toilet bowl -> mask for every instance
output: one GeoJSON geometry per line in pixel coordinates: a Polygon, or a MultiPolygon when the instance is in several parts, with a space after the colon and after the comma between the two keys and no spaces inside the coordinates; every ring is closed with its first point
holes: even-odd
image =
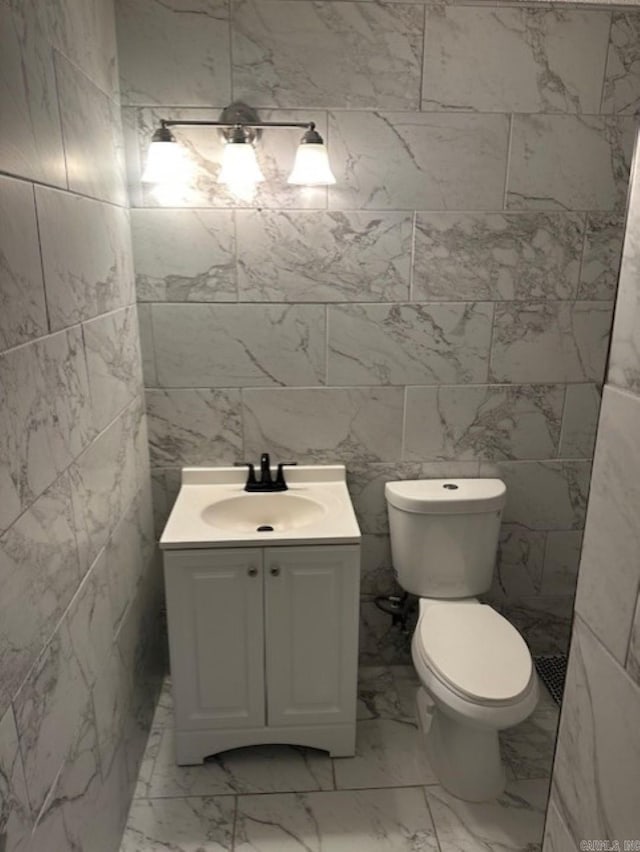
{"type": "Polygon", "coordinates": [[[421,683],[417,696],[418,716],[431,762],[441,784],[452,794],[469,801],[486,801],[503,793],[505,774],[500,755],[498,731],[518,724],[529,716],[538,702],[538,682],[529,649],[516,628],[490,606],[479,601],[476,596],[489,590],[495,563],[502,510],[506,499],[506,487],[500,479],[417,480],[387,483],[385,489],[389,518],[393,564],[400,586],[419,597],[419,617],[412,641],[412,658],[421,683]]]}
{"type": "Polygon", "coordinates": [[[474,599],[444,601],[424,599],[420,599],[420,615],[412,641],[412,657],[421,685],[417,698],[418,721],[425,735],[428,755],[442,786],[454,795],[469,801],[483,801],[494,798],[504,791],[505,775],[500,754],[498,731],[520,723],[530,715],[538,702],[538,681],[528,648],[517,630],[491,607],[474,599]]]}

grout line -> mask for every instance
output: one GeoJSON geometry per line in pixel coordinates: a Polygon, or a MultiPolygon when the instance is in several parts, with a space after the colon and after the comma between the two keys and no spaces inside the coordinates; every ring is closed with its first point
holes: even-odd
{"type": "MultiPolygon", "coordinates": [[[[385,115],[389,113],[410,119],[420,115],[451,116],[455,115],[470,116],[497,116],[504,117],[512,114],[509,109],[478,110],[472,107],[459,108],[455,107],[418,110],[409,107],[397,109],[374,106],[340,106],[319,103],[313,106],[280,106],[271,104],[256,104],[254,108],[260,112],[275,113],[329,113],[367,115],[385,115]]],[[[134,111],[151,111],[155,113],[180,112],[206,113],[214,117],[228,104],[222,98],[215,104],[190,103],[122,102],[122,108],[134,111]]],[[[515,109],[513,115],[557,118],[565,115],[575,119],[612,117],[617,118],[634,118],[629,114],[603,114],[597,111],[583,112],[563,112],[543,110],[529,110],[515,109]]],[[[407,3],[403,1],[402,5],[420,6],[425,1],[407,3]]],[[[522,0],[515,0],[513,8],[522,8],[522,0]]],[[[637,5],[628,4],[620,9],[636,9],[637,5]]],[[[549,6],[555,9],[557,0],[548,0],[549,6]]],[[[585,10],[585,4],[578,2],[577,7],[585,10]]],[[[536,0],[536,8],[540,8],[542,0],[536,0]]],[[[351,2],[370,2],[370,0],[351,0],[351,2]]],[[[478,0],[478,5],[484,5],[487,0],[478,0]]],[[[568,7],[569,2],[562,2],[562,8],[568,7]]],[[[87,77],[94,87],[100,89],[94,82],[87,77]]],[[[282,2],[298,2],[298,0],[282,0],[282,2]]],[[[605,11],[610,11],[612,6],[608,6],[605,11]]],[[[86,78],[86,73],[81,71],[86,78]]],[[[171,118],[167,115],[162,117],[171,118]]]]}
{"type": "MultiPolygon", "coordinates": [[[[607,78],[607,72],[609,65],[609,60],[613,45],[612,44],[613,20],[613,11],[609,11],[609,23],[607,45],[603,70],[602,84],[600,93],[599,106],[599,111],[602,116],[606,118],[610,114],[605,114],[603,110],[607,78]]],[[[615,115],[613,112],[611,115],[615,115]]]]}
{"type": "Polygon", "coordinates": [[[329,387],[329,355],[330,337],[329,326],[330,318],[329,303],[325,307],[325,382],[324,387],[329,387]]]}
{"type": "Polygon", "coordinates": [[[490,337],[488,351],[486,375],[486,380],[485,384],[490,385],[492,384],[492,369],[494,350],[494,343],[497,321],[496,303],[493,303],[491,321],[490,337]]]}
{"type": "Polygon", "coordinates": [[[95,321],[112,316],[120,312],[129,310],[135,307],[137,303],[133,303],[114,308],[95,316],[87,317],[55,330],[46,333],[42,335],[0,351],[0,359],[6,355],[14,355],[19,349],[24,349],[35,344],[43,343],[56,336],[72,331],[80,329],[84,326],[95,321]]]}
{"type": "MultiPolygon", "coordinates": [[[[331,156],[332,148],[330,130],[330,125],[331,111],[327,109],[322,110],[324,118],[325,141],[330,163],[331,163],[331,156]]],[[[325,186],[323,194],[324,200],[324,207],[317,208],[317,212],[323,212],[330,214],[340,213],[341,211],[331,207],[330,203],[331,199],[330,186],[325,186]]]]}
{"type": "MultiPolygon", "coordinates": [[[[165,728],[154,728],[152,727],[149,732],[149,735],[147,739],[147,744],[143,753],[143,760],[148,746],[149,740],[153,732],[160,730],[161,732],[158,738],[158,741],[155,753],[151,762],[151,769],[148,776],[147,786],[149,787],[152,781],[164,737],[165,728]]],[[[136,780],[136,787],[139,780],[140,768],[136,780]]],[[[154,712],[154,716],[157,708],[157,703],[154,712]]]]}
{"type": "Polygon", "coordinates": [[[562,454],[561,451],[565,433],[565,419],[567,414],[568,394],[568,389],[572,383],[566,382],[562,384],[564,393],[563,394],[563,400],[560,421],[560,430],[558,438],[558,443],[557,447],[556,458],[560,459],[562,454]]]}
{"type": "MultiPolygon", "coordinates": [[[[57,112],[60,132],[60,141],[63,154],[66,189],[68,190],[70,186],[69,181],[69,174],[67,150],[67,143],[64,130],[64,124],[62,114],[62,109],[60,93],[59,76],[58,62],[56,56],[56,49],[50,45],[51,62],[53,73],[53,79],[55,88],[57,112]]],[[[64,56],[61,52],[59,55],[64,56]]]]}
{"type": "Polygon", "coordinates": [[[427,12],[427,4],[425,3],[423,7],[422,26],[422,47],[420,71],[420,77],[418,97],[418,101],[416,109],[417,112],[421,112],[424,94],[424,85],[425,81],[424,76],[427,45],[427,21],[428,17],[427,12]]]}
{"type": "MultiPolygon", "coordinates": [[[[549,545],[550,532],[555,532],[555,530],[541,530],[544,534],[544,544],[542,558],[542,562],[540,582],[540,589],[535,591],[539,595],[546,596],[545,589],[545,582],[547,571],[547,564],[549,548],[550,544],[549,545]]],[[[574,589],[573,597],[575,602],[575,591],[574,589]]]]}
{"type": "Polygon", "coordinates": [[[52,334],[51,323],[51,314],[47,290],[44,259],[41,234],[40,217],[38,209],[36,189],[35,184],[31,183],[31,187],[33,202],[33,210],[36,226],[36,233],[38,244],[38,249],[42,281],[42,290],[45,310],[46,326],[49,334],[52,334]]]}
{"type": "Polygon", "coordinates": [[[403,405],[401,429],[401,435],[400,458],[401,461],[406,461],[406,454],[407,420],[408,394],[408,387],[405,385],[403,389],[403,405]]]}
{"type": "Polygon", "coordinates": [[[240,387],[242,388],[238,388],[239,394],[239,399],[241,435],[241,451],[239,461],[247,457],[247,437],[246,408],[245,393],[243,392],[247,389],[240,387]]]}
{"type": "Polygon", "coordinates": [[[435,821],[429,800],[427,794],[427,786],[436,786],[434,785],[423,785],[422,790],[427,810],[430,817],[433,829],[434,835],[439,852],[442,852],[442,848],[435,821]]]}
{"type": "Polygon", "coordinates": [[[507,137],[507,152],[505,168],[505,177],[503,199],[503,210],[508,212],[508,191],[511,163],[512,156],[513,136],[514,114],[510,112],[509,117],[509,125],[507,137]]]}
{"type": "MultiPolygon", "coordinates": [[[[580,256],[578,266],[578,275],[575,295],[573,302],[581,301],[580,296],[583,280],[584,266],[587,244],[589,224],[591,214],[587,212],[584,212],[578,215],[583,215],[583,235],[581,245],[580,256]]],[[[615,305],[615,295],[613,301],[615,305]]]]}
{"type": "Polygon", "coordinates": [[[576,299],[572,297],[566,299],[546,299],[542,298],[532,299],[462,299],[420,300],[414,301],[407,299],[393,301],[383,300],[310,300],[300,301],[279,299],[275,300],[257,300],[233,301],[215,300],[203,301],[139,300],[138,304],[147,304],[162,307],[190,307],[200,305],[207,305],[218,308],[223,307],[252,306],[263,308],[267,307],[296,308],[332,306],[349,307],[423,307],[481,305],[568,305],[572,306],[580,304],[610,306],[616,302],[612,299],[576,299]]]}
{"type": "Polygon", "coordinates": [[[59,483],[63,477],[68,476],[71,469],[85,453],[93,447],[96,441],[100,439],[118,420],[122,418],[129,408],[133,408],[140,401],[143,415],[146,415],[146,408],[144,404],[144,388],[140,388],[141,394],[137,395],[131,400],[128,401],[104,428],[96,433],[85,447],[84,446],[77,456],[73,457],[67,466],[55,476],[53,480],[38,493],[30,503],[23,508],[20,512],[2,532],[3,534],[21,520],[26,513],[30,511],[37,501],[46,493],[59,483]]]}
{"type": "Polygon", "coordinates": [[[416,250],[417,222],[418,211],[414,210],[412,214],[412,226],[411,235],[410,258],[409,281],[408,300],[411,304],[414,302],[415,284],[415,272],[416,250]]]}
{"type": "Polygon", "coordinates": [[[233,796],[238,798],[238,800],[249,797],[268,797],[288,795],[293,796],[302,794],[304,795],[317,794],[329,795],[337,793],[354,793],[379,790],[419,790],[430,787],[440,787],[438,780],[429,783],[419,784],[410,784],[387,786],[373,786],[348,788],[293,790],[289,789],[281,790],[247,792],[239,793],[237,791],[204,793],[200,794],[189,794],[139,797],[140,800],[160,801],[178,799],[197,799],[215,797],[231,798],[233,796]]]}
{"type": "MultiPolygon", "coordinates": [[[[37,187],[41,187],[48,190],[58,192],[109,206],[117,209],[126,211],[134,209],[137,210],[145,210],[172,209],[170,208],[154,207],[148,208],[130,207],[128,204],[124,205],[118,203],[104,198],[87,194],[68,187],[50,183],[33,178],[0,169],[0,176],[9,179],[32,184],[37,187]]],[[[207,208],[199,207],[197,208],[175,208],[178,209],[193,209],[197,210],[210,209],[223,209],[221,208],[207,208]]]]}
{"type": "MultiPolygon", "coordinates": [[[[87,351],[87,344],[85,332],[85,325],[80,322],[79,331],[82,349],[82,355],[85,373],[87,378],[87,391],[92,422],[92,425],[96,425],[93,423],[94,415],[96,410],[95,405],[96,402],[95,397],[96,392],[95,383],[91,381],[91,372],[89,366],[87,351]]],[[[144,397],[144,389],[141,387],[143,399],[144,397]]]]}
{"type": "Polygon", "coordinates": [[[239,264],[239,252],[238,219],[238,210],[236,209],[231,210],[232,227],[234,250],[233,256],[234,262],[235,299],[231,304],[236,304],[240,303],[240,287],[239,264]]]}
{"type": "Polygon", "coordinates": [[[236,794],[234,800],[234,809],[232,825],[231,838],[231,852],[236,849],[236,842],[237,838],[236,836],[238,827],[239,803],[239,796],[240,795],[236,794]]]}
{"type": "Polygon", "coordinates": [[[572,639],[571,648],[573,648],[573,640],[575,632],[575,625],[577,621],[588,632],[610,661],[635,689],[640,699],[640,684],[633,678],[628,670],[613,653],[607,646],[604,640],[594,631],[592,627],[584,618],[579,611],[573,610],[574,620],[572,628],[572,639]]]}
{"type": "Polygon", "coordinates": [[[110,125],[117,129],[121,129],[121,114],[123,107],[128,105],[122,102],[119,86],[119,79],[115,85],[115,93],[107,91],[89,75],[88,71],[74,60],[70,59],[68,55],[56,46],[52,45],[54,56],[59,56],[68,65],[73,69],[75,75],[80,77],[96,92],[114,109],[117,114],[117,120],[110,125]]]}
{"type": "MultiPolygon", "coordinates": [[[[32,673],[37,667],[40,661],[47,652],[54,638],[60,629],[79,596],[83,592],[96,565],[102,557],[104,553],[111,535],[108,540],[100,549],[82,576],[75,590],[71,599],[42,644],[38,653],[32,664],[27,671],[16,689],[12,699],[12,704],[19,695],[32,673]]],[[[136,499],[140,492],[138,491],[133,499],[136,499]]],[[[125,511],[119,520],[127,513],[125,511]]]]}
{"type": "Polygon", "coordinates": [[[634,635],[634,630],[637,620],[637,616],[640,615],[640,577],[636,585],[635,602],[631,625],[627,639],[627,643],[624,658],[624,667],[628,674],[629,672],[628,667],[630,660],[632,645],[632,639],[634,635]]]}
{"type": "Polygon", "coordinates": [[[228,39],[229,55],[228,59],[229,63],[229,69],[230,103],[235,103],[234,88],[234,62],[233,41],[234,15],[233,0],[227,0],[228,26],[228,39]]]}
{"type": "Polygon", "coordinates": [[[113,87],[109,83],[109,90],[105,89],[90,75],[86,69],[79,64],[57,45],[52,45],[52,50],[61,57],[78,73],[91,83],[93,87],[99,90],[107,99],[113,103],[116,108],[120,109],[129,105],[122,102],[117,71],[117,66],[115,75],[116,81],[115,97],[113,87]]]}
{"type": "MultiPolygon", "coordinates": [[[[151,348],[151,355],[152,371],[155,382],[159,388],[161,387],[158,376],[157,357],[155,340],[154,317],[153,303],[150,303],[148,313],[148,323],[151,348]]],[[[147,388],[145,382],[145,397],[147,388]]],[[[143,355],[141,346],[141,357],[143,355]]],[[[146,409],[146,398],[145,400],[145,411],[146,409]]]]}
{"type": "MultiPolygon", "coordinates": [[[[238,390],[256,392],[327,390],[366,390],[375,391],[403,388],[443,388],[459,389],[470,388],[476,389],[487,388],[505,390],[531,389],[564,387],[565,385],[590,386],[596,384],[592,381],[572,382],[553,381],[535,382],[506,382],[502,380],[461,383],[447,382],[443,383],[413,382],[382,384],[358,384],[304,385],[286,386],[277,384],[267,385],[203,385],[145,385],[144,391],[195,391],[218,390],[223,391],[238,390]]],[[[634,395],[627,389],[608,384],[607,388],[611,387],[619,392],[634,395]]],[[[592,456],[579,456],[574,458],[568,457],[563,460],[586,460],[592,456]]],[[[543,456],[548,461],[556,461],[558,456],[543,456]]],[[[503,459],[504,461],[535,460],[535,456],[530,459],[503,459]]]]}
{"type": "MultiPolygon", "coordinates": [[[[301,207],[281,205],[269,206],[257,203],[252,206],[199,204],[201,205],[122,205],[46,183],[22,176],[0,170],[0,174],[18,180],[31,182],[62,191],[68,192],[124,209],[148,212],[182,211],[247,212],[271,214],[284,213],[289,214],[293,213],[313,215],[324,214],[360,214],[374,216],[379,215],[410,214],[414,212],[436,214],[445,216],[458,215],[491,215],[500,214],[516,217],[539,215],[545,217],[569,217],[575,214],[587,213],[607,215],[612,217],[623,216],[624,212],[616,209],[587,207],[564,209],[555,208],[547,209],[505,209],[496,205],[472,208],[440,207],[418,207],[414,204],[406,207],[360,207],[354,206],[330,208],[320,206],[310,207],[301,207]]],[[[370,0],[352,0],[352,2],[370,2],[370,0]]],[[[298,0],[282,0],[282,2],[298,2],[298,0]]]]}

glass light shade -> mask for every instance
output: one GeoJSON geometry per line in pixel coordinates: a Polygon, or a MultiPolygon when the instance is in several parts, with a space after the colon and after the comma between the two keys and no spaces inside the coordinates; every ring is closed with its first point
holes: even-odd
{"type": "Polygon", "coordinates": [[[314,186],[323,186],[336,184],[336,180],[331,170],[326,147],[323,143],[303,142],[298,147],[292,171],[288,179],[288,184],[314,186]]]}
{"type": "Polygon", "coordinates": [[[152,141],[149,147],[146,164],[141,180],[145,183],[172,183],[187,178],[188,169],[184,153],[180,145],[174,141],[152,141]]]}
{"type": "Polygon", "coordinates": [[[259,182],[264,181],[264,177],[259,166],[253,145],[248,142],[229,142],[224,146],[221,170],[217,182],[234,187],[249,187],[259,182]]]}

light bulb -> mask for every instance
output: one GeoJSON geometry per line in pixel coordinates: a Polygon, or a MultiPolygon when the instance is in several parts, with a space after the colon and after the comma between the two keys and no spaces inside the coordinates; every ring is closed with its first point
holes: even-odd
{"type": "Polygon", "coordinates": [[[188,168],[182,147],[175,141],[154,141],[150,144],[145,168],[141,178],[143,183],[171,183],[184,180],[188,177],[188,168]]]}
{"type": "Polygon", "coordinates": [[[303,142],[298,146],[292,171],[288,179],[288,184],[314,186],[323,186],[336,184],[336,180],[331,170],[326,147],[322,142],[303,142]]]}
{"type": "Polygon", "coordinates": [[[221,170],[218,179],[219,183],[227,185],[232,192],[242,198],[251,198],[255,192],[255,185],[265,180],[258,163],[254,147],[250,142],[229,142],[224,146],[221,170]]]}

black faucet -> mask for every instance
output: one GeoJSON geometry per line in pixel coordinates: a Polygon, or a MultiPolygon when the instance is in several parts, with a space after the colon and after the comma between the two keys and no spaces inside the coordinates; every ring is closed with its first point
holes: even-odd
{"type": "Polygon", "coordinates": [[[248,467],[248,474],[244,489],[246,492],[277,492],[289,490],[285,480],[283,468],[286,466],[295,466],[298,462],[286,463],[279,463],[277,466],[277,472],[274,479],[271,473],[270,457],[268,453],[262,453],[260,461],[260,477],[259,481],[256,477],[254,464],[246,462],[238,463],[239,465],[248,467]]]}

